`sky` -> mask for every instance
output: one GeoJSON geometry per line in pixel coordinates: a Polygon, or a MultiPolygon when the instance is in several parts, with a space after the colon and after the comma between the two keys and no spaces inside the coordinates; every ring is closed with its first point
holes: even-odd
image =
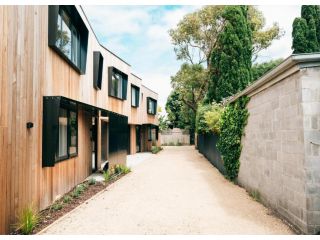
{"type": "MultiPolygon", "coordinates": [[[[128,6],[123,5],[119,6],[114,5],[112,6],[82,6],[100,42],[110,50],[130,64],[132,73],[136,74],[143,79],[143,84],[155,91],[159,93],[158,104],[163,110],[168,96],[171,90],[170,79],[179,69],[182,62],[177,60],[168,32],[168,30],[175,27],[185,14],[190,13],[202,7],[200,6],[183,5],[139,6],[132,5],[128,6]]],[[[273,22],[278,22],[280,27],[286,32],[280,40],[274,40],[271,46],[267,49],[260,52],[257,62],[263,62],[271,59],[284,58],[288,57],[292,53],[291,46],[291,41],[292,23],[295,17],[300,16],[300,6],[296,5],[280,6],[274,6],[265,5],[261,6],[257,6],[264,14],[266,21],[266,27],[271,26],[273,22]]]]}

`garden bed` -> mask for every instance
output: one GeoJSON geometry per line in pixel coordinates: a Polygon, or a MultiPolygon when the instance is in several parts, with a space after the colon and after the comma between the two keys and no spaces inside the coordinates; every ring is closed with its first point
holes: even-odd
{"type": "MultiPolygon", "coordinates": [[[[97,182],[93,180],[87,180],[76,186],[70,191],[56,201],[51,205],[45,209],[39,212],[38,217],[39,215],[39,222],[30,234],[36,234],[66,214],[74,209],[78,206],[86,201],[99,192],[107,188],[111,184],[120,179],[126,173],[117,174],[112,176],[107,182],[97,182]]],[[[11,231],[10,235],[19,235],[24,234],[20,231],[16,230],[12,232],[11,231]]]]}

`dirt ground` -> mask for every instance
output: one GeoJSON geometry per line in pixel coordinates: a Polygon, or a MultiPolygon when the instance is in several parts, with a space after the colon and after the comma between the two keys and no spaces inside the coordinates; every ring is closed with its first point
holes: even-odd
{"type": "Polygon", "coordinates": [[[293,234],[289,227],[279,219],[269,213],[268,209],[248,196],[245,190],[228,181],[200,154],[191,146],[182,146],[180,147],[167,147],[162,151],[149,159],[133,167],[132,172],[108,187],[104,193],[98,195],[46,229],[42,234],[293,234]]]}

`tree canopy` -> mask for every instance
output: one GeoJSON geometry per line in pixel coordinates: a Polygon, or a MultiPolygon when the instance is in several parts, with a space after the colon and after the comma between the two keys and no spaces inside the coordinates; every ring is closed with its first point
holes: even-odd
{"type": "Polygon", "coordinates": [[[301,17],[295,19],[293,23],[293,27],[292,36],[293,40],[292,45],[293,53],[308,53],[320,51],[320,7],[316,5],[303,5],[301,8],[301,17]]]}
{"type": "Polygon", "coordinates": [[[212,75],[208,91],[207,102],[211,102],[214,100],[219,102],[224,98],[228,97],[245,88],[251,80],[252,76],[251,70],[252,50],[252,33],[250,25],[248,21],[248,6],[227,6],[223,14],[225,21],[224,31],[219,35],[217,48],[212,51],[212,75]]]}
{"type": "Polygon", "coordinates": [[[255,63],[252,67],[252,82],[257,80],[261,77],[266,73],[274,68],[280,64],[283,60],[284,59],[275,59],[277,60],[272,60],[267,62],[259,63],[255,63]]]}
{"type": "MultiPolygon", "coordinates": [[[[206,63],[208,68],[210,68],[212,51],[217,47],[217,40],[220,33],[224,30],[225,20],[222,15],[226,7],[219,5],[217,6],[206,6],[192,13],[185,15],[183,19],[178,24],[176,28],[169,31],[177,58],[179,60],[183,60],[193,64],[197,64],[206,63]]],[[[253,53],[254,59],[261,50],[269,47],[274,39],[279,39],[284,33],[279,27],[277,23],[274,23],[270,28],[265,28],[265,19],[261,11],[259,11],[255,6],[248,6],[248,20],[252,29],[253,41],[253,53]]]]}

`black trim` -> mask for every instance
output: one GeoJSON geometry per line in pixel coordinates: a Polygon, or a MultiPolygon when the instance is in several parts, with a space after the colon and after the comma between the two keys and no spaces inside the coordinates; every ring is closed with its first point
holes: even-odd
{"type": "Polygon", "coordinates": [[[128,75],[116,68],[112,66],[108,68],[108,94],[110,97],[114,97],[114,98],[122,100],[126,100],[127,98],[127,91],[128,79],[128,75]],[[122,77],[122,98],[120,98],[111,94],[112,82],[112,75],[115,73],[117,73],[121,75],[122,77]]]}
{"type": "Polygon", "coordinates": [[[147,97],[147,114],[152,115],[156,115],[157,113],[157,100],[154,99],[150,97],[147,97]],[[149,101],[153,101],[155,103],[154,106],[154,110],[153,108],[154,112],[155,113],[150,113],[149,110],[149,101]]]}
{"type": "Polygon", "coordinates": [[[94,51],[93,54],[93,85],[95,89],[100,90],[101,90],[102,86],[102,82],[103,66],[103,60],[104,60],[102,55],[101,52],[98,51],[94,51]]]}
{"type": "MultiPolygon", "coordinates": [[[[43,125],[42,134],[43,138],[42,145],[42,167],[54,167],[55,163],[77,156],[78,152],[78,130],[77,133],[77,154],[69,154],[69,158],[63,157],[56,159],[56,154],[59,130],[59,111],[60,105],[72,111],[79,111],[80,109],[88,112],[94,116],[98,117],[98,111],[101,110],[101,115],[110,118],[110,135],[112,131],[113,141],[109,142],[109,148],[111,143],[115,143],[115,149],[122,150],[126,150],[128,141],[127,142],[128,133],[127,129],[128,121],[128,117],[108,110],[61,96],[43,96],[43,125]]],[[[78,113],[77,115],[77,123],[78,121],[78,113]]],[[[68,154],[69,152],[69,145],[68,147],[68,154]]]]}
{"type": "Polygon", "coordinates": [[[86,70],[87,52],[88,42],[88,38],[89,32],[86,26],[77,10],[75,6],[71,5],[49,5],[48,8],[48,45],[60,56],[74,69],[81,74],[85,74],[86,70]],[[75,65],[56,45],[57,33],[57,22],[60,8],[63,8],[68,14],[74,27],[79,31],[80,39],[80,66],[75,65]]]}
{"type": "MultiPolygon", "coordinates": [[[[138,108],[140,104],[140,98],[139,100],[140,96],[140,88],[137,86],[133,84],[131,84],[131,88],[134,88],[136,91],[135,93],[136,97],[137,104],[136,106],[132,105],[132,95],[131,98],[131,107],[136,108],[138,108]]],[[[132,93],[132,89],[131,90],[131,95],[132,93]]]]}

